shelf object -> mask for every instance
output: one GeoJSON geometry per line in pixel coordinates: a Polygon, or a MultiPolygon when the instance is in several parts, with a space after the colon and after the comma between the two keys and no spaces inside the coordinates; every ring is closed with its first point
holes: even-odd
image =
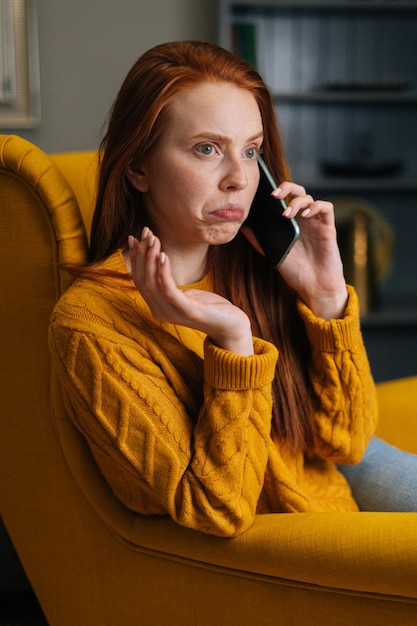
{"type": "MultiPolygon", "coordinates": [[[[365,159],[361,151],[364,134],[372,138],[372,154],[365,157],[375,163],[404,162],[403,172],[393,171],[390,188],[400,191],[404,183],[409,190],[417,176],[417,156],[415,137],[417,133],[417,1],[383,0],[378,2],[369,0],[247,0],[236,2],[226,0],[221,3],[220,44],[232,49],[257,67],[273,93],[288,158],[293,171],[314,173],[325,183],[326,173],[321,167],[322,163],[352,162],[351,175],[339,176],[350,187],[369,185],[378,168],[369,168],[367,181],[363,175],[354,176],[355,166],[365,159]]],[[[335,188],[335,180],[329,180],[329,187],[335,188]]],[[[374,186],[381,182],[381,177],[377,175],[374,186]]]]}

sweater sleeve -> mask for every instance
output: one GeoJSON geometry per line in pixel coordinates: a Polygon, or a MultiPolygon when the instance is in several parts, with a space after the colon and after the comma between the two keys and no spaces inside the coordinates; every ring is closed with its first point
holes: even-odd
{"type": "Polygon", "coordinates": [[[70,328],[59,322],[56,315],[51,322],[49,334],[50,346],[69,415],[86,438],[97,464],[116,496],[130,508],[144,514],[168,514],[179,523],[206,533],[222,536],[234,536],[246,530],[253,522],[267,464],[272,405],[271,384],[275,371],[277,352],[274,346],[261,340],[254,339],[255,355],[244,358],[218,348],[205,339],[204,388],[199,390],[201,409],[193,415],[192,402],[186,403],[179,398],[179,388],[183,383],[173,382],[145,341],[141,344],[105,328],[91,330],[70,328]]]}
{"type": "Polygon", "coordinates": [[[317,439],[317,453],[320,457],[344,464],[353,464],[360,461],[371,437],[375,430],[377,418],[377,405],[375,385],[373,380],[360,329],[358,300],[354,288],[348,287],[349,298],[344,318],[327,321],[316,317],[304,303],[299,302],[298,308],[304,321],[311,348],[310,379],[314,395],[314,404],[317,439]]]}

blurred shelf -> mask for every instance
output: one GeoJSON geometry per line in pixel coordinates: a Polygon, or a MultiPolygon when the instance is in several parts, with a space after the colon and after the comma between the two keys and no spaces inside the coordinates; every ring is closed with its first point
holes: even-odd
{"type": "Polygon", "coordinates": [[[291,169],[294,181],[304,186],[309,192],[342,193],[364,192],[379,193],[396,193],[417,192],[417,171],[415,175],[396,176],[392,177],[378,176],[367,177],[363,176],[357,177],[344,176],[340,177],[332,176],[325,177],[319,172],[315,173],[310,170],[306,170],[293,166],[291,169]]]}
{"type": "Polygon", "coordinates": [[[396,106],[401,105],[413,105],[417,104],[417,91],[411,90],[407,91],[387,90],[355,90],[351,91],[339,90],[332,91],[322,90],[312,90],[310,91],[300,91],[276,93],[273,94],[274,101],[278,104],[290,103],[291,104],[341,104],[362,105],[366,104],[375,105],[384,105],[391,104],[396,106]]]}
{"type": "Polygon", "coordinates": [[[416,0],[311,0],[241,0],[234,2],[230,2],[232,9],[232,13],[236,15],[268,10],[276,12],[286,10],[306,10],[323,11],[323,10],[335,12],[339,11],[366,12],[395,11],[399,12],[416,10],[416,0]]]}

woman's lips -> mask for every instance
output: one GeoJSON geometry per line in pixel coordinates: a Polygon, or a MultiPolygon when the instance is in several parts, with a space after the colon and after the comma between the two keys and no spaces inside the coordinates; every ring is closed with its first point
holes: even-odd
{"type": "Polygon", "coordinates": [[[244,210],[242,206],[238,205],[234,205],[230,204],[231,205],[226,205],[218,209],[210,214],[221,221],[242,221],[244,217],[244,210]]]}

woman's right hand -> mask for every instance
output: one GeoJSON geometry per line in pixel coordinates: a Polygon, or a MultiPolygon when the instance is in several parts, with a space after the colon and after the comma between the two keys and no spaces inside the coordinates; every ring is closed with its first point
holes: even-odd
{"type": "Polygon", "coordinates": [[[154,318],[158,321],[186,326],[205,332],[217,346],[242,356],[249,356],[253,354],[253,342],[249,318],[243,311],[221,296],[208,291],[193,289],[178,289],[172,275],[169,258],[161,249],[161,241],[146,227],[140,241],[132,236],[129,237],[129,257],[131,265],[132,280],[147,303],[154,318]]]}

